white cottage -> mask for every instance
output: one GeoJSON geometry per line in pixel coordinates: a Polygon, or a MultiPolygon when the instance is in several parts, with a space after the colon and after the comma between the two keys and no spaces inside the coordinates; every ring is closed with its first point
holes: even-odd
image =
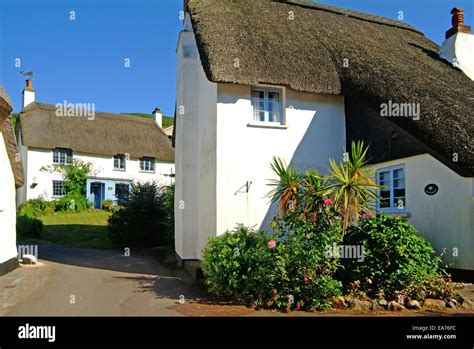
{"type": "Polygon", "coordinates": [[[23,176],[15,138],[13,128],[11,115],[12,109],[12,104],[4,88],[0,84],[0,194],[0,276],[18,267],[16,239],[16,220],[15,189],[23,186],[23,176]]]}
{"type": "MultiPolygon", "coordinates": [[[[379,193],[384,199],[376,205],[378,210],[404,216],[440,250],[447,247],[446,261],[459,270],[474,270],[474,202],[473,81],[466,75],[474,59],[466,60],[464,49],[462,64],[458,60],[454,66],[438,56],[440,48],[415,28],[402,22],[306,1],[276,0],[185,0],[185,21],[177,44],[177,95],[175,135],[176,165],[175,229],[177,257],[183,261],[198,261],[209,237],[218,235],[240,223],[266,228],[275,211],[266,197],[268,178],[275,178],[269,166],[273,156],[278,156],[302,169],[314,167],[324,174],[328,172],[329,158],[341,159],[343,147],[360,138],[370,145],[370,161],[377,171],[377,180],[390,188],[379,193]]],[[[452,36],[462,31],[461,44],[449,46],[450,56],[455,58],[457,48],[472,44],[471,35],[463,24],[453,22],[452,36]]]]}
{"type": "Polygon", "coordinates": [[[166,185],[174,182],[174,151],[168,138],[161,127],[162,113],[158,108],[153,113],[154,119],[128,115],[97,112],[91,109],[73,109],[74,105],[62,104],[51,105],[36,102],[31,80],[27,80],[27,84],[23,92],[23,109],[20,115],[17,127],[17,135],[21,157],[23,161],[23,171],[25,175],[25,185],[18,190],[17,201],[18,205],[27,200],[40,197],[50,200],[64,196],[63,179],[60,174],[45,171],[41,168],[53,165],[66,165],[77,159],[91,163],[93,171],[87,180],[87,198],[93,203],[95,208],[101,208],[103,200],[110,200],[119,204],[128,194],[131,181],[154,181],[166,185]]]}

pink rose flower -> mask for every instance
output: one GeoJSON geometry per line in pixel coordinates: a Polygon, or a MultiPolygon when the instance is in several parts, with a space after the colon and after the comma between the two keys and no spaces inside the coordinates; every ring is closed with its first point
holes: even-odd
{"type": "Polygon", "coordinates": [[[328,198],[324,199],[324,204],[327,205],[327,206],[332,204],[332,200],[328,198]]]}
{"type": "Polygon", "coordinates": [[[268,247],[271,249],[275,248],[276,246],[276,242],[274,240],[270,240],[268,243],[268,247]]]}

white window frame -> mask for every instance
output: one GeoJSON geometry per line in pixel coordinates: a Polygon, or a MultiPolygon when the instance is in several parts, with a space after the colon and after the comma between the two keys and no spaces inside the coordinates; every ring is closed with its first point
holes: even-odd
{"type": "Polygon", "coordinates": [[[262,85],[251,86],[250,93],[250,97],[252,113],[252,119],[248,126],[266,126],[286,128],[286,89],[284,86],[262,85]],[[280,96],[279,109],[279,121],[269,121],[270,114],[268,106],[269,100],[268,96],[269,92],[278,92],[280,96]],[[254,104],[253,91],[260,91],[264,92],[264,121],[257,120],[255,116],[255,108],[254,104]]]}
{"type": "Polygon", "coordinates": [[[155,173],[156,165],[156,159],[152,157],[141,157],[139,160],[139,162],[140,172],[149,173],[155,173]],[[142,164],[143,163],[145,163],[146,162],[144,161],[149,162],[150,166],[149,165],[150,170],[146,169],[143,169],[142,164]]]}
{"type": "MultiPolygon", "coordinates": [[[[400,165],[396,165],[382,168],[378,168],[375,173],[376,177],[376,183],[380,186],[380,181],[379,174],[383,172],[389,172],[390,174],[389,188],[390,194],[390,207],[380,207],[380,199],[376,200],[376,207],[377,211],[388,212],[407,212],[407,188],[406,175],[405,164],[400,165]],[[402,188],[405,190],[405,197],[404,195],[405,200],[403,208],[398,207],[394,201],[395,199],[394,190],[402,188]],[[404,187],[394,188],[394,178],[393,174],[395,170],[403,170],[404,176],[404,187]]],[[[380,189],[379,192],[380,195],[380,189]]]]}
{"type": "Polygon", "coordinates": [[[64,148],[56,147],[58,148],[53,149],[53,164],[60,165],[71,165],[73,161],[73,151],[72,149],[64,148]],[[59,161],[55,161],[55,155],[58,154],[58,157],[59,161]],[[68,152],[70,152],[70,157],[68,153],[68,152]]]}
{"type": "Polygon", "coordinates": [[[61,180],[53,180],[52,183],[52,197],[56,198],[60,198],[66,195],[67,194],[67,190],[64,187],[64,185],[65,181],[61,180]],[[61,190],[61,194],[59,195],[55,194],[55,183],[61,183],[62,188],[61,190]]]}
{"type": "Polygon", "coordinates": [[[116,171],[126,171],[126,159],[125,155],[121,154],[117,154],[113,156],[113,170],[116,171]],[[119,160],[119,164],[121,164],[124,166],[122,167],[116,167],[116,160],[119,160]]]}

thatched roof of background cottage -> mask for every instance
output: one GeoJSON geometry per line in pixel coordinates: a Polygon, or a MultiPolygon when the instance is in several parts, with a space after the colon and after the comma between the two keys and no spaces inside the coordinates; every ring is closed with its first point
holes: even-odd
{"type": "Polygon", "coordinates": [[[474,83],[461,72],[439,58],[438,53],[439,47],[413,27],[398,21],[305,1],[275,0],[190,0],[188,6],[202,63],[209,81],[251,85],[261,83],[285,85],[297,91],[364,97],[374,110],[380,110],[380,105],[390,100],[395,103],[420,103],[421,115],[418,121],[407,118],[391,118],[392,121],[451,162],[454,153],[458,153],[458,165],[470,175],[474,175],[474,99],[474,83]],[[234,65],[238,58],[239,67],[234,65]]]}
{"type": "Polygon", "coordinates": [[[94,117],[80,116],[56,116],[56,105],[34,102],[27,106],[22,112],[19,120],[23,144],[30,147],[36,148],[53,149],[57,147],[62,148],[69,148],[76,152],[101,156],[112,156],[118,154],[129,154],[131,158],[148,157],[153,157],[162,162],[174,162],[174,151],[167,136],[153,119],[122,114],[115,114],[96,111],[94,117]]]}
{"type": "Polygon", "coordinates": [[[23,185],[23,174],[21,160],[18,154],[18,150],[15,136],[13,128],[12,118],[11,114],[13,109],[11,101],[3,86],[0,85],[0,131],[3,136],[5,146],[12,169],[13,174],[15,179],[15,186],[18,188],[23,185]]]}

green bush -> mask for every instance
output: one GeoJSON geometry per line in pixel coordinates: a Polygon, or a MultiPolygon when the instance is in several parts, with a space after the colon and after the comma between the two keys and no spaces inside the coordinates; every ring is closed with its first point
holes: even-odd
{"type": "Polygon", "coordinates": [[[85,195],[70,192],[64,196],[56,201],[55,202],[55,212],[80,212],[88,210],[92,208],[92,204],[88,201],[85,195]]]}
{"type": "Polygon", "coordinates": [[[275,278],[271,253],[267,245],[269,237],[253,229],[238,225],[234,231],[225,233],[217,237],[210,238],[204,251],[201,266],[210,291],[219,296],[234,296],[246,301],[251,297],[260,306],[272,296],[272,286],[275,278]]]}
{"type": "Polygon", "coordinates": [[[298,309],[314,310],[329,308],[331,298],[341,294],[341,283],[332,277],[338,266],[338,259],[328,258],[325,253],[327,244],[340,240],[340,228],[317,231],[313,222],[286,217],[287,221],[274,222],[273,227],[275,231],[272,235],[241,226],[232,231],[210,239],[204,251],[202,265],[202,269],[211,292],[218,295],[232,296],[258,307],[265,307],[283,310],[298,309]]]}
{"type": "Polygon", "coordinates": [[[349,227],[345,239],[345,244],[352,245],[362,244],[364,248],[364,262],[359,262],[355,259],[343,259],[344,269],[340,274],[348,290],[355,281],[361,291],[372,297],[379,297],[383,296],[389,299],[394,299],[399,293],[415,299],[421,299],[427,295],[432,293],[433,289],[437,284],[442,288],[439,268],[441,260],[434,255],[434,250],[429,242],[418,234],[415,228],[402,218],[388,216],[384,214],[378,214],[377,216],[364,219],[356,226],[349,227]]]}
{"type": "Polygon", "coordinates": [[[32,218],[44,215],[52,214],[54,211],[54,203],[46,200],[42,198],[37,198],[35,199],[31,199],[22,203],[18,208],[18,216],[27,216],[32,218]]]}
{"type": "Polygon", "coordinates": [[[174,241],[174,200],[175,186],[173,183],[172,185],[163,187],[163,206],[165,213],[164,219],[165,233],[165,241],[174,241]]]}
{"type": "Polygon", "coordinates": [[[40,238],[43,230],[43,225],[42,221],[36,218],[23,215],[21,216],[17,216],[16,227],[17,235],[21,237],[28,238],[40,238]]]}
{"type": "Polygon", "coordinates": [[[108,220],[108,224],[107,229],[109,238],[114,242],[123,246],[140,246],[147,247],[168,245],[173,244],[174,233],[170,236],[167,221],[170,214],[170,209],[165,203],[168,188],[159,186],[153,182],[148,182],[144,183],[134,182],[131,186],[131,190],[127,201],[112,213],[108,220]]]}

